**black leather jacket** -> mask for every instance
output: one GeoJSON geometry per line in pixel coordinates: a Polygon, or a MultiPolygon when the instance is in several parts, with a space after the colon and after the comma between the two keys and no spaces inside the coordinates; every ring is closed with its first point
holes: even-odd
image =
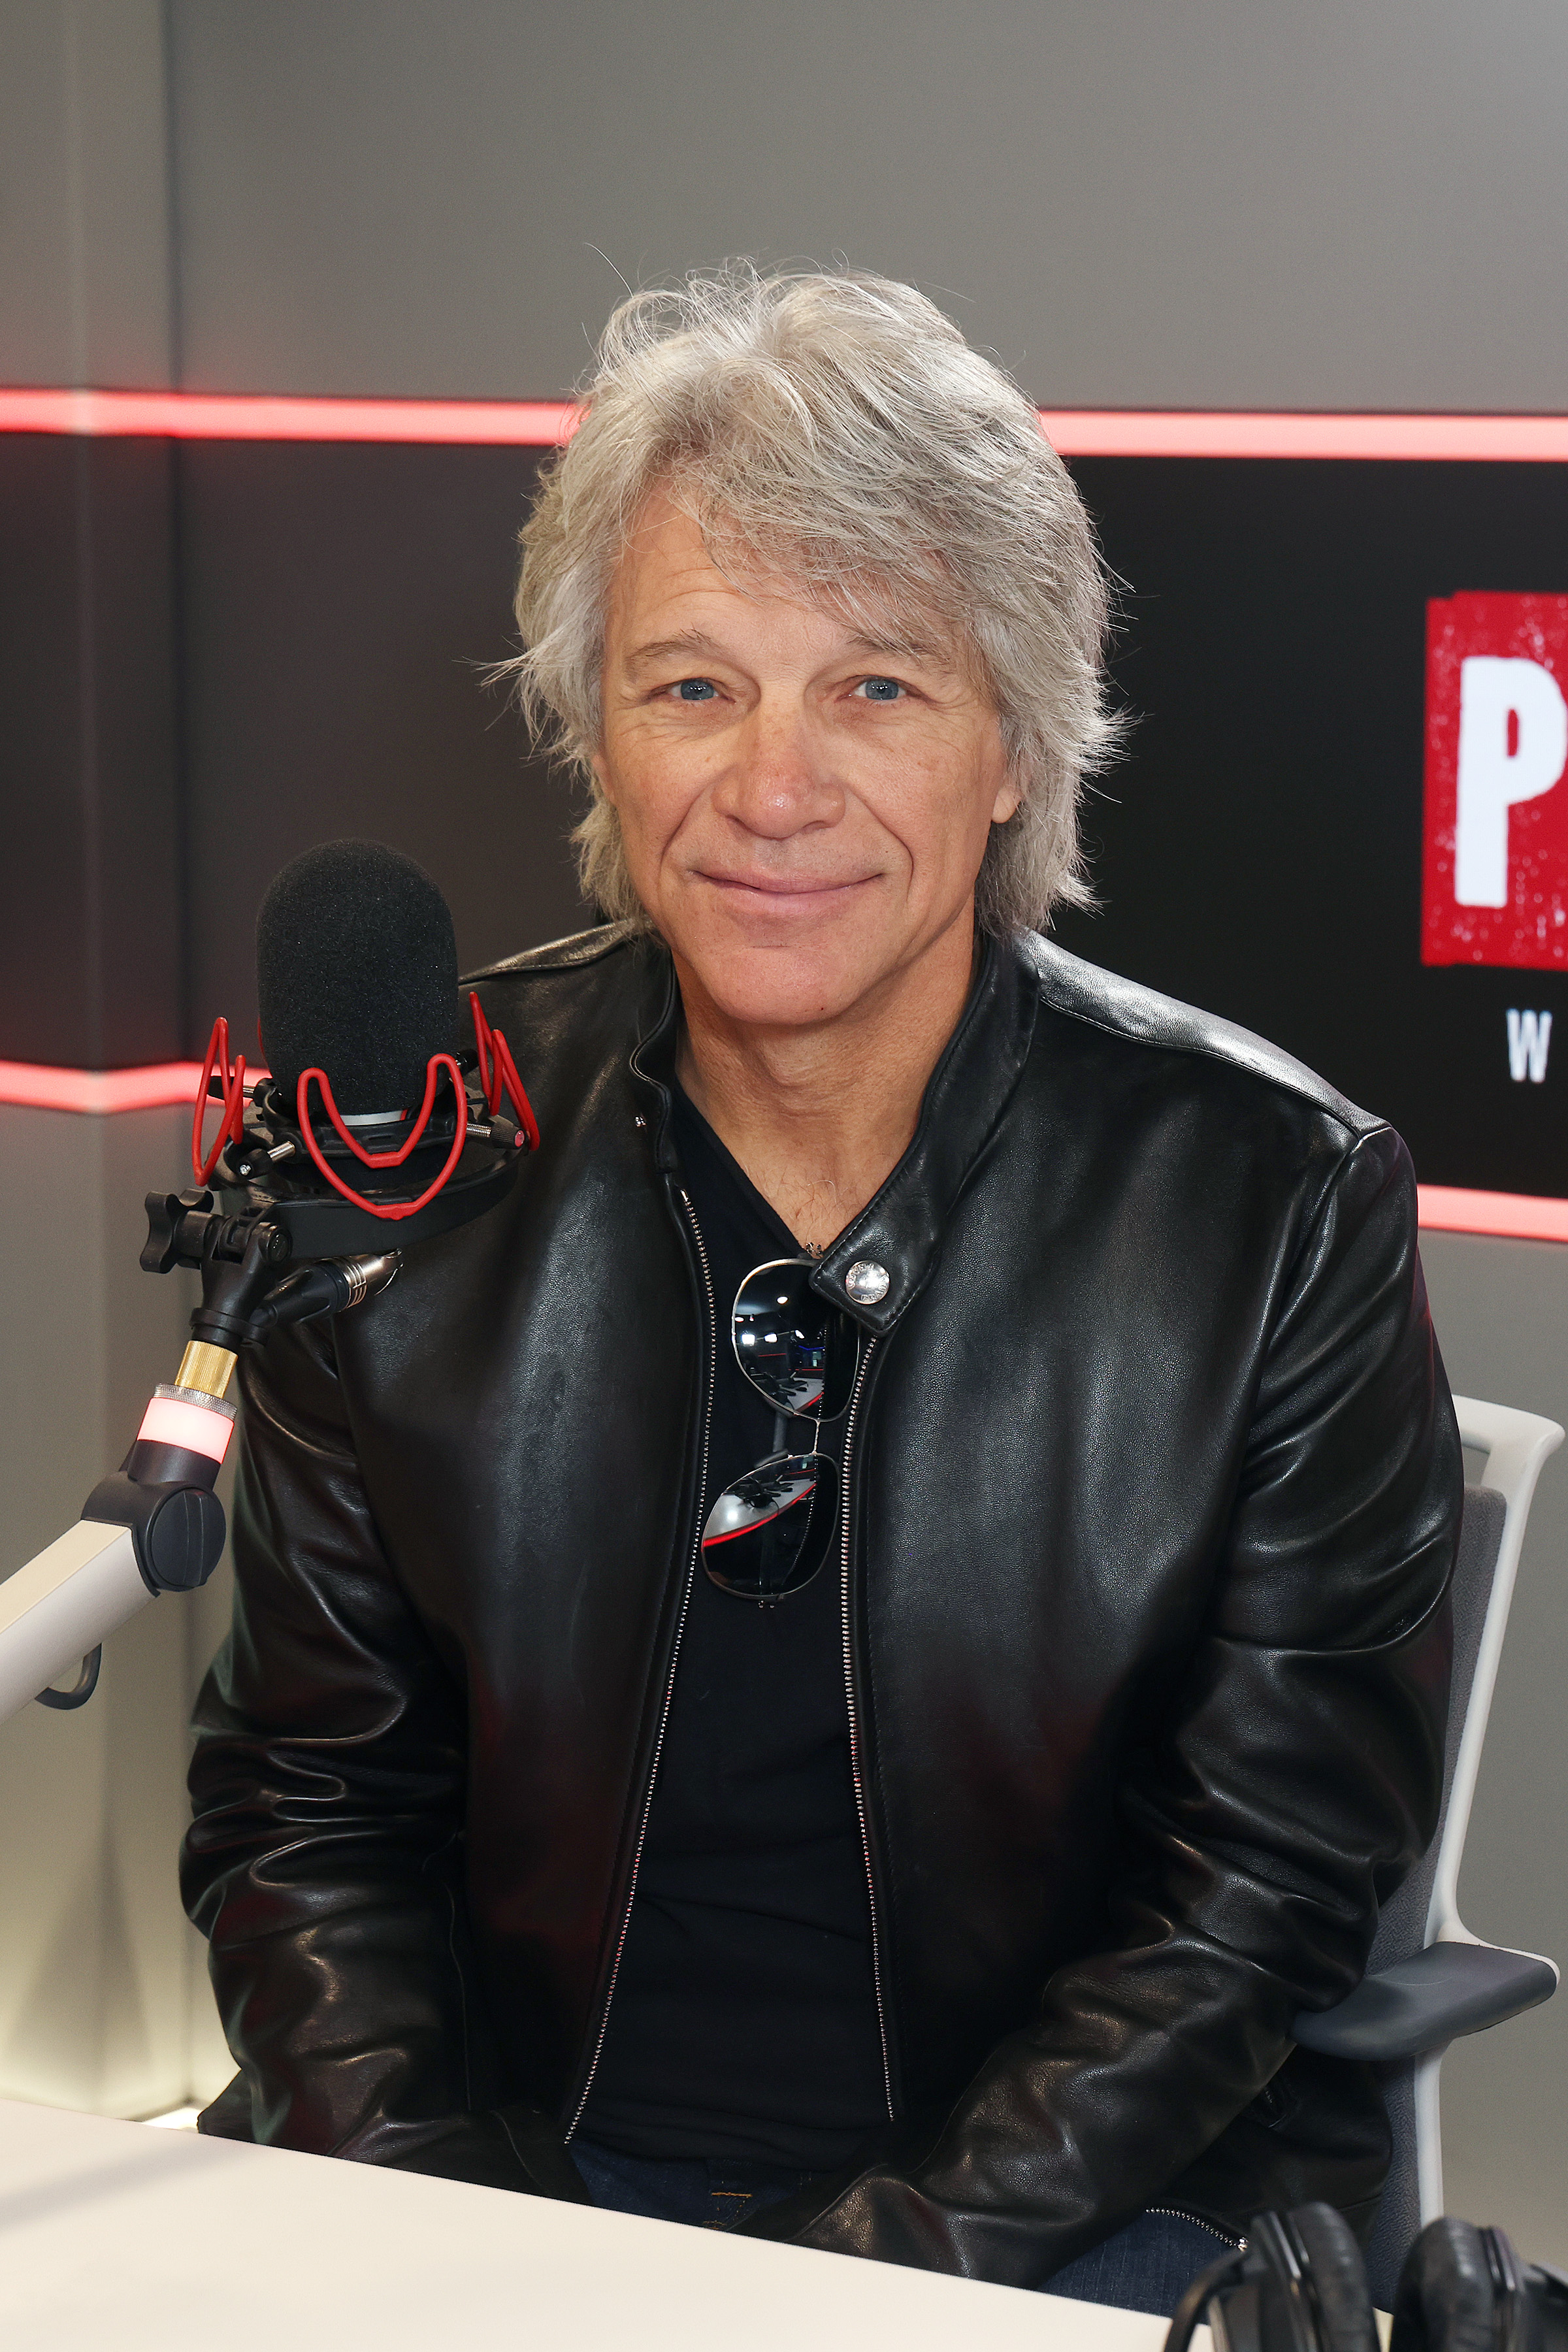
{"type": "MultiPolygon", "coordinates": [[[[759,2218],[757,2234],[1029,2286],[1150,2204],[1184,2210],[1238,2232],[1259,2207],[1321,2197],[1368,2221],[1386,2167],[1385,2121],[1370,2073],[1292,2048],[1290,2021],[1354,1988],[1383,1900],[1435,1830],[1447,1670],[1447,1585],[1461,1496],[1460,1451],[1417,1261],[1413,1171],[1396,1135],[1259,1040],[1027,940],[989,949],[906,1156],[815,1277],[840,1305],[854,1261],[887,1268],[847,1427],[843,1580],[846,1668],[892,2117],[885,2141],[825,2192],[759,2218]]],[[[400,1280],[361,1310],[270,1339],[245,1361],[234,1631],[201,1696],[185,1884],[242,2076],[209,2126],[278,2144],[581,2198],[564,2151],[603,2039],[700,1528],[717,1308],[667,1129],[678,998],[663,950],[608,928],[495,967],[478,983],[531,1088],[544,1139],[507,1205],[408,1255],[400,1280]]]]}

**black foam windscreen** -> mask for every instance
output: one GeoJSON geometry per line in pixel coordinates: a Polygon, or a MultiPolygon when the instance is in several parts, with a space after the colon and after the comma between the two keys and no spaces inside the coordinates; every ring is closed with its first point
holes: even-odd
{"type": "Polygon", "coordinates": [[[257,970],[262,1047],[275,1080],[291,1097],[305,1068],[324,1069],[342,1114],[400,1110],[421,1103],[431,1054],[455,1051],[458,1020],[457,950],[451,915],[437,885],[415,861],[378,842],[345,839],[322,845],[298,856],[277,875],[262,900],[257,925],[257,970]]]}

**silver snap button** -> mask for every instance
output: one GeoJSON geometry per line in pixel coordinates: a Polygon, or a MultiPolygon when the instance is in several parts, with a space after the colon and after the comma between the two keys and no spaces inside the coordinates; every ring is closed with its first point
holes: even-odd
{"type": "Polygon", "coordinates": [[[858,1304],[868,1306],[878,1304],[886,1297],[890,1286],[890,1279],[888,1270],[879,1263],[868,1261],[857,1261],[850,1266],[845,1278],[845,1286],[849,1297],[858,1304]]]}

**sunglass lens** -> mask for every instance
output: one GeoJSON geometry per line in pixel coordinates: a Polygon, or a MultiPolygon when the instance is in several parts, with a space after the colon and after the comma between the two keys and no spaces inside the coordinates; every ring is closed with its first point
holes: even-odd
{"type": "Polygon", "coordinates": [[[742,1370],[779,1413],[836,1418],[847,1406],[856,1368],[858,1332],[852,1319],[817,1297],[810,1287],[810,1262],[787,1259],[758,1267],[743,1282],[736,1297],[732,1317],[733,1349],[742,1370]]]}
{"type": "Polygon", "coordinates": [[[709,1515],[702,1538],[702,1563],[711,1580],[731,1593],[762,1602],[775,1601],[800,1589],[820,1570],[831,1546],[837,1517],[837,1474],[832,1459],[823,1455],[783,1454],[759,1465],[720,1494],[709,1515]]]}

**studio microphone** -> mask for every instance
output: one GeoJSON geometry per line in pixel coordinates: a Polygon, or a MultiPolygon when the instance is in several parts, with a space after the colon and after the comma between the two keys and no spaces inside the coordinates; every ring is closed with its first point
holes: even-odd
{"type": "Polygon", "coordinates": [[[391,1114],[422,1099],[429,1059],[457,1051],[458,1026],[458,961],[453,919],[437,886],[414,860],[374,841],[341,840],[310,849],[279,871],[262,898],[257,920],[256,961],[260,1043],[280,1093],[293,1103],[304,1071],[319,1065],[327,1070],[340,1111],[353,1118],[391,1114]]]}
{"type": "Polygon", "coordinates": [[[244,1055],[231,1056],[226,1019],[215,1023],[193,1115],[191,1190],[149,1195],[145,1270],[197,1269],[203,1291],[175,1381],[157,1388],[121,1469],[93,1490],[79,1524],[0,1586],[0,1720],[35,1695],[54,1706],[83,1704],[96,1681],[98,1644],[155,1594],[203,1584],[221,1556],[226,1527],[214,1487],[236,1421],[226,1392],[239,1349],[281,1325],[353,1308],[396,1275],[403,1247],[458,1228],[508,1194],[539,1131],[508,1045],[470,994],[471,1045],[462,1043],[453,919],[437,886],[414,861],[374,841],[338,841],[310,850],[279,873],[262,901],[256,939],[260,1038],[268,1070],[247,1083],[244,1055]],[[78,1660],[85,1663],[75,1692],[44,1688],[78,1660]]]}
{"type": "MultiPolygon", "coordinates": [[[[385,1247],[390,1227],[401,1244],[450,1230],[493,1205],[516,1178],[519,1147],[535,1148],[539,1133],[510,1051],[469,995],[473,1045],[460,1048],[457,954],[451,916],[436,885],[413,860],[373,841],[337,841],[304,853],[279,874],[262,901],[256,934],[260,1040],[271,1074],[245,1087],[243,1055],[230,1061],[226,1021],[216,1022],[208,1048],[193,1130],[192,1170],[198,1186],[218,1185],[226,1209],[264,1208],[296,1257],[315,1259],[385,1247]],[[207,1097],[222,1106],[216,1136],[203,1139],[207,1097]]],[[[166,1236],[153,1218],[157,1248],[142,1263],[162,1268],[166,1236]]]]}
{"type": "Polygon", "coordinates": [[[286,866],[264,896],[256,932],[260,1045],[271,1068],[247,1086],[243,1055],[231,1060],[226,1021],[215,1024],[195,1111],[190,1158],[197,1192],[148,1196],[149,1234],[141,1262],[154,1272],[183,1264],[204,1271],[204,1302],[193,1321],[193,1342],[229,1352],[278,1323],[352,1305],[396,1270],[395,1251],[466,1223],[504,1197],[539,1132],[508,1046],[469,996],[473,1045],[461,1046],[456,945],[451,916],[435,883],[414,861],[378,843],[349,840],[320,845],[286,866]],[[244,1265],[247,1250],[271,1266],[223,1279],[221,1265],[244,1265]],[[206,1139],[208,1104],[220,1109],[216,1133],[206,1139]],[[285,1280],[280,1271],[301,1261],[309,1269],[285,1280]]]}

